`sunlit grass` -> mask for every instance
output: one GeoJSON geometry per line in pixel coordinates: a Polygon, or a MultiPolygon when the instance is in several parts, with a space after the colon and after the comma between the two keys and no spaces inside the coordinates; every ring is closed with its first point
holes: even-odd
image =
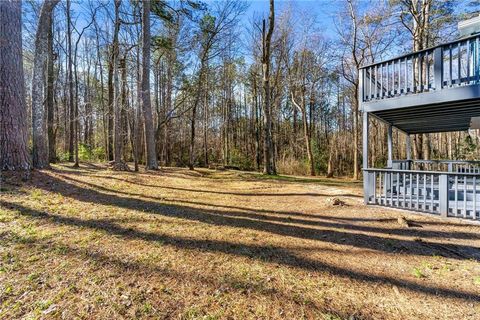
{"type": "Polygon", "coordinates": [[[0,318],[93,318],[264,319],[332,319],[409,318],[428,319],[434,310],[452,318],[461,318],[475,310],[467,296],[478,297],[480,268],[475,258],[465,259],[450,256],[453,245],[473,247],[478,242],[479,226],[452,226],[422,217],[416,219],[424,228],[406,230],[397,226],[397,212],[363,206],[359,183],[350,180],[286,176],[269,177],[254,173],[200,169],[194,172],[176,168],[165,168],[157,172],[124,173],[100,169],[82,168],[78,171],[62,164],[49,171],[35,172],[32,181],[18,184],[6,182],[7,192],[1,193],[0,225],[0,318]],[[333,207],[328,200],[332,196],[341,197],[349,206],[333,207]],[[443,242],[443,232],[457,232],[466,235],[443,242]],[[442,243],[451,251],[443,251],[435,243],[442,243]],[[462,294],[457,298],[450,291],[462,294]]]}

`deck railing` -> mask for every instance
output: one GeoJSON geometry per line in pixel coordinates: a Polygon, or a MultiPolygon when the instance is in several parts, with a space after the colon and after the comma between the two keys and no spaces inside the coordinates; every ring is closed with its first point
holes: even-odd
{"type": "Polygon", "coordinates": [[[479,174],[469,173],[452,173],[431,171],[381,169],[364,169],[365,187],[365,201],[370,204],[420,211],[448,217],[457,217],[471,219],[480,219],[480,193],[478,187],[479,174]]]}
{"type": "Polygon", "coordinates": [[[393,160],[391,169],[408,170],[416,170],[437,171],[459,173],[480,173],[480,161],[454,160],[393,160]]]}
{"type": "Polygon", "coordinates": [[[362,101],[367,102],[412,94],[439,90],[446,88],[475,84],[480,83],[480,35],[476,35],[458,40],[432,48],[412,53],[388,60],[364,66],[360,69],[362,85],[362,101]]]}

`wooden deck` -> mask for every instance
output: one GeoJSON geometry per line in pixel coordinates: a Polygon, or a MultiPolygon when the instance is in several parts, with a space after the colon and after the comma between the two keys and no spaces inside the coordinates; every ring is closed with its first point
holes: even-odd
{"type": "Polygon", "coordinates": [[[472,117],[480,116],[480,35],[475,35],[438,46],[362,67],[360,71],[360,82],[359,99],[363,113],[363,158],[365,203],[425,212],[446,217],[457,217],[480,220],[480,192],[478,184],[480,180],[480,162],[470,161],[412,161],[410,154],[410,135],[417,134],[468,130],[472,117]],[[388,155],[387,168],[378,169],[368,167],[369,119],[370,115],[388,124],[388,155]],[[393,126],[405,134],[407,143],[407,160],[392,160],[393,145],[392,132],[393,126]]]}
{"type": "Polygon", "coordinates": [[[399,170],[391,169],[366,169],[364,178],[367,182],[367,187],[365,191],[365,199],[366,203],[419,211],[450,217],[457,217],[476,220],[480,220],[480,202],[479,175],[475,173],[450,173],[434,171],[399,170]]]}
{"type": "Polygon", "coordinates": [[[471,117],[480,116],[480,36],[476,35],[471,37],[440,45],[436,47],[404,55],[396,58],[365,66],[360,71],[361,87],[360,98],[363,110],[409,134],[467,130],[469,126],[471,117]]]}

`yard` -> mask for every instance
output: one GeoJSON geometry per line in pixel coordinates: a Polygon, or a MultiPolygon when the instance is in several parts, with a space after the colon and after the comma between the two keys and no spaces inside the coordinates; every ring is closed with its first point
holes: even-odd
{"type": "Polygon", "coordinates": [[[259,174],[236,171],[194,170],[167,168],[152,172],[129,173],[112,171],[100,165],[84,164],[78,170],[66,165],[54,165],[52,170],[34,171],[30,180],[24,181],[18,175],[4,173],[0,198],[0,318],[120,319],[125,318],[192,319],[480,319],[480,225],[455,220],[451,221],[385,208],[364,206],[361,185],[347,180],[282,176],[267,178],[259,174]],[[333,205],[332,198],[340,198],[346,205],[333,205]],[[401,224],[404,216],[410,225],[401,224]]]}

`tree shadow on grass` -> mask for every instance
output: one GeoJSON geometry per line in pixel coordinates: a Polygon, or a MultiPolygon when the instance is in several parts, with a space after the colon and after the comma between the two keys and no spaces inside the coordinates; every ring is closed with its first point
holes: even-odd
{"type": "Polygon", "coordinates": [[[194,208],[186,206],[167,204],[135,198],[121,196],[83,187],[44,173],[40,173],[42,182],[35,186],[49,191],[53,191],[80,201],[95,204],[99,204],[134,210],[140,210],[154,214],[191,220],[212,225],[242,228],[297,238],[326,242],[386,252],[428,256],[436,255],[460,259],[467,259],[474,258],[480,255],[480,248],[471,246],[448,244],[437,244],[433,242],[397,239],[359,233],[351,233],[346,230],[341,232],[327,229],[321,230],[309,227],[283,224],[258,219],[258,214],[249,215],[245,212],[234,210],[223,211],[194,208]]]}
{"type": "Polygon", "coordinates": [[[227,195],[255,197],[272,196],[284,197],[285,196],[301,196],[324,197],[333,197],[335,196],[359,198],[363,198],[364,197],[357,194],[348,193],[336,194],[324,194],[316,192],[301,192],[297,193],[293,192],[288,193],[280,192],[273,193],[255,192],[238,192],[226,191],[210,190],[187,188],[150,184],[116,177],[99,175],[96,175],[93,177],[100,178],[111,180],[115,180],[127,183],[129,183],[145,187],[149,187],[159,189],[163,189],[181,191],[200,193],[213,194],[227,195]]]}
{"type": "Polygon", "coordinates": [[[360,181],[345,179],[338,179],[318,177],[303,177],[283,175],[265,175],[258,173],[246,173],[239,176],[242,180],[251,181],[258,181],[260,180],[274,182],[278,182],[296,184],[317,184],[327,186],[351,186],[351,187],[355,186],[359,187],[363,183],[360,181]]]}
{"type": "MultiPolygon", "coordinates": [[[[465,221],[462,223],[455,223],[451,217],[447,218],[442,218],[433,215],[429,215],[429,217],[434,218],[440,218],[436,220],[428,220],[416,221],[416,222],[427,225],[431,225],[451,227],[461,227],[466,228],[464,227],[480,228],[480,224],[471,223],[474,221],[468,221],[470,222],[465,221]]],[[[339,221],[358,222],[372,222],[387,223],[396,221],[398,219],[392,218],[373,218],[351,217],[327,216],[322,216],[328,219],[331,219],[339,221]]],[[[412,212],[413,215],[417,214],[415,211],[409,211],[409,213],[412,212]]]]}
{"type": "MultiPolygon", "coordinates": [[[[353,314],[362,319],[369,319],[370,317],[363,316],[361,311],[352,306],[350,312],[343,311],[341,312],[331,307],[329,301],[325,300],[320,304],[309,299],[307,304],[302,295],[288,293],[278,289],[273,283],[267,284],[264,279],[247,280],[243,277],[229,272],[221,276],[204,272],[193,272],[182,269],[176,269],[166,266],[148,263],[142,259],[134,259],[130,254],[126,258],[116,255],[108,255],[98,250],[86,247],[82,248],[72,246],[64,242],[58,242],[51,239],[33,239],[27,242],[23,239],[15,236],[2,236],[0,232],[0,240],[4,241],[5,246],[18,243],[28,245],[27,251],[37,248],[43,251],[49,251],[49,259],[53,255],[58,255],[63,261],[65,256],[90,262],[95,264],[95,270],[99,266],[110,269],[114,268],[118,269],[117,275],[122,278],[126,278],[130,275],[144,277],[155,277],[159,275],[180,282],[186,282],[205,288],[207,283],[212,295],[218,295],[219,292],[228,293],[233,291],[248,295],[252,292],[268,298],[279,299],[283,301],[290,301],[329,315],[334,315],[341,319],[347,319],[353,314]]],[[[111,235],[110,228],[112,221],[103,219],[99,220],[81,220],[77,218],[58,219],[59,215],[54,215],[20,206],[16,207],[21,215],[36,219],[48,220],[55,224],[71,227],[79,227],[88,229],[92,231],[104,232],[111,235]]],[[[132,234],[133,229],[120,229],[116,227],[113,231],[119,231],[115,235],[127,239],[138,240],[137,234],[132,234]]],[[[157,235],[148,237],[151,241],[159,241],[153,239],[160,239],[162,245],[173,246],[178,242],[163,242],[166,237],[157,235]]],[[[213,251],[195,246],[194,250],[213,251]]],[[[295,250],[307,249],[302,247],[294,247],[295,250]]],[[[185,247],[192,249],[191,244],[185,247]]],[[[382,314],[377,310],[376,315],[382,314]]],[[[241,256],[248,258],[248,254],[241,256]]]]}
{"type": "MultiPolygon", "coordinates": [[[[252,219],[263,221],[286,223],[325,228],[332,228],[343,229],[346,231],[356,231],[388,234],[426,238],[431,238],[435,237],[440,238],[469,239],[469,240],[480,239],[480,234],[471,232],[449,232],[410,228],[385,228],[347,223],[339,222],[332,216],[315,215],[296,212],[246,208],[238,206],[222,205],[197,201],[150,196],[143,194],[121,191],[107,188],[103,186],[75,179],[61,174],[60,177],[76,184],[82,184],[90,188],[106,192],[124,195],[131,197],[139,197],[154,200],[158,205],[158,201],[172,203],[179,203],[182,205],[193,205],[226,209],[229,211],[212,211],[213,213],[229,217],[252,219]]],[[[451,248],[442,246],[440,247],[436,244],[425,243],[425,246],[429,246],[433,249],[437,249],[449,251],[448,256],[459,257],[465,258],[460,252],[453,251],[453,255],[451,248]]],[[[471,252],[480,258],[480,248],[477,252],[471,252]]],[[[388,247],[391,247],[391,239],[386,240],[388,247]]],[[[395,225],[397,225],[397,219],[390,219],[395,225]]],[[[388,251],[395,251],[395,248],[387,248],[388,251]]],[[[325,234],[322,234],[321,240],[325,240],[325,234]]],[[[467,254],[466,259],[471,257],[467,254]]],[[[161,205],[169,205],[164,203],[161,205]]]]}
{"type": "Polygon", "coordinates": [[[55,224],[98,230],[127,239],[139,239],[147,241],[158,242],[179,248],[212,252],[219,252],[231,255],[251,258],[271,263],[317,272],[326,272],[338,277],[375,284],[380,283],[394,285],[408,290],[436,296],[441,296],[447,298],[454,298],[469,301],[476,301],[480,300],[478,293],[424,285],[396,278],[364,273],[347,269],[299,256],[285,249],[269,245],[269,246],[235,243],[227,241],[196,239],[154,233],[123,227],[111,222],[93,219],[83,219],[53,214],[29,208],[16,203],[5,201],[0,201],[1,206],[17,211],[22,215],[37,219],[46,220],[55,224]]]}

